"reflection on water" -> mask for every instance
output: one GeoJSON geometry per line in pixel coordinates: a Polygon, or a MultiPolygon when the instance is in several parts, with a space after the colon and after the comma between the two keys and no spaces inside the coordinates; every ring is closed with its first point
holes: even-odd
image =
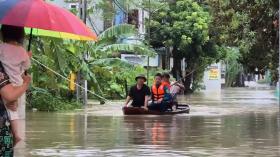
{"type": "Polygon", "coordinates": [[[277,101],[273,95],[273,91],[269,90],[228,89],[222,91],[219,99],[210,99],[208,94],[201,93],[187,97],[181,98],[181,102],[188,102],[192,104],[191,109],[191,114],[187,115],[165,116],[122,116],[119,105],[99,106],[97,111],[93,108],[88,115],[80,114],[38,113],[29,113],[27,120],[27,148],[20,150],[26,154],[21,156],[67,156],[71,157],[76,156],[88,157],[97,156],[183,156],[192,156],[196,157],[207,156],[280,156],[280,123],[279,110],[277,105],[277,101]],[[104,110],[109,107],[109,111],[104,110]]]}

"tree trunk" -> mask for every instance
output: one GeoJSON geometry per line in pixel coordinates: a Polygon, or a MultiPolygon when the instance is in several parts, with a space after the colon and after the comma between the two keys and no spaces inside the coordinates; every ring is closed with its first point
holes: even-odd
{"type": "Polygon", "coordinates": [[[245,87],[245,77],[243,72],[239,72],[237,76],[236,82],[236,86],[239,87],[245,87]]]}
{"type": "Polygon", "coordinates": [[[193,92],[192,88],[191,88],[193,77],[193,73],[191,73],[191,70],[187,69],[186,72],[186,77],[184,79],[185,93],[188,94],[193,92]]]}
{"type": "Polygon", "coordinates": [[[186,76],[185,78],[181,78],[183,77],[181,67],[181,59],[179,58],[174,58],[174,65],[173,63],[174,67],[172,69],[172,73],[174,78],[175,76],[176,80],[182,79],[182,81],[185,87],[185,93],[191,93],[194,91],[191,88],[192,81],[193,79],[193,75],[191,74],[191,70],[186,70],[186,76]]]}
{"type": "Polygon", "coordinates": [[[128,88],[128,84],[126,78],[125,81],[125,88],[126,98],[128,95],[128,91],[129,93],[128,88]]]}
{"type": "Polygon", "coordinates": [[[173,61],[173,65],[174,65],[172,69],[173,78],[174,77],[177,79],[175,80],[179,80],[180,79],[182,75],[181,68],[181,60],[178,58],[174,57],[173,61]]]}

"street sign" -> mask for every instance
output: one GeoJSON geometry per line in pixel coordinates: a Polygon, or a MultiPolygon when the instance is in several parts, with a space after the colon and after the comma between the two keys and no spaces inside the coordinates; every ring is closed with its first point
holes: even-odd
{"type": "Polygon", "coordinates": [[[219,70],[218,66],[210,66],[208,72],[209,70],[209,74],[208,77],[209,75],[209,80],[218,80],[219,78],[219,70]]]}

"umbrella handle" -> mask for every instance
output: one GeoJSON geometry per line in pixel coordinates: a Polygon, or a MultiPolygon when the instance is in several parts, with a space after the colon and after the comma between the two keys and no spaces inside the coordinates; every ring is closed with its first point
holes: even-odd
{"type": "Polygon", "coordinates": [[[30,51],[31,49],[32,37],[33,37],[32,32],[33,34],[33,28],[31,28],[31,31],[29,37],[28,49],[26,50],[30,51]]]}
{"type": "MultiPolygon", "coordinates": [[[[33,28],[31,28],[29,39],[28,47],[27,51],[28,49],[28,53],[31,49],[32,37],[33,37],[32,32],[33,34],[33,28]]],[[[24,74],[27,75],[28,73],[29,72],[25,71],[24,74]]]]}

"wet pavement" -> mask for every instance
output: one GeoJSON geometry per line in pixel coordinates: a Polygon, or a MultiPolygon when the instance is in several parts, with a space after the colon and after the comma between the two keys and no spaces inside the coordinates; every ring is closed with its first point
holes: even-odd
{"type": "Polygon", "coordinates": [[[190,114],[186,114],[169,116],[123,116],[121,110],[121,104],[117,103],[101,106],[97,106],[88,110],[88,114],[80,113],[46,113],[36,112],[27,114],[26,129],[26,136],[27,138],[25,148],[19,149],[20,156],[58,156],[77,157],[110,156],[158,156],[162,157],[181,156],[202,157],[247,156],[245,157],[257,156],[261,157],[268,156],[275,157],[280,156],[280,120],[278,102],[275,96],[275,90],[268,88],[262,87],[260,88],[235,88],[222,90],[221,93],[212,93],[200,92],[190,96],[181,97],[179,102],[191,104],[191,110],[190,114]]]}

